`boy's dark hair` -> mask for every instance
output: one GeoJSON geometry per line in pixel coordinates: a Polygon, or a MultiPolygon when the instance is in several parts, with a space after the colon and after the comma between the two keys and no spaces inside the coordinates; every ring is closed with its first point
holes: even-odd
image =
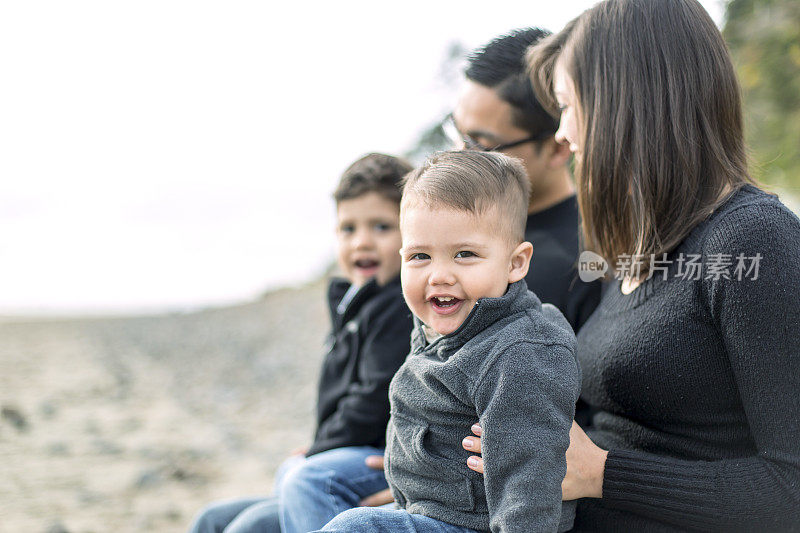
{"type": "Polygon", "coordinates": [[[525,169],[519,160],[501,153],[460,150],[439,152],[432,155],[418,168],[406,175],[403,181],[403,200],[400,213],[410,205],[415,205],[419,202],[430,208],[443,206],[477,215],[495,210],[500,216],[501,227],[497,228],[499,234],[505,233],[509,240],[515,245],[523,241],[529,203],[530,185],[525,169]]]}
{"type": "Polygon", "coordinates": [[[374,191],[389,200],[400,203],[402,192],[402,177],[413,169],[412,165],[403,159],[397,157],[379,153],[370,153],[355,161],[345,170],[333,195],[337,204],[342,201],[355,198],[374,191]]]}
{"type": "Polygon", "coordinates": [[[526,52],[528,48],[550,34],[547,30],[536,28],[525,28],[516,30],[496,38],[483,47],[476,50],[468,58],[468,66],[465,72],[466,79],[495,90],[499,97],[512,106],[512,124],[533,134],[544,136],[557,132],[558,120],[549,114],[537,99],[528,74],[526,59],[526,52]]]}

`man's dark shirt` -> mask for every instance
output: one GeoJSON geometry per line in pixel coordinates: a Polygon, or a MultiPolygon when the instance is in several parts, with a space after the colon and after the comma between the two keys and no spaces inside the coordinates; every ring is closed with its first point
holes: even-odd
{"type": "MultiPolygon", "coordinates": [[[[573,195],[557,204],[544,210],[529,215],[526,224],[525,239],[533,244],[533,255],[529,271],[525,279],[529,287],[540,299],[544,303],[551,303],[561,310],[576,333],[587,320],[599,303],[601,294],[601,284],[598,280],[587,284],[578,278],[577,263],[579,252],[579,215],[577,197],[573,195]]],[[[582,428],[590,425],[591,415],[590,408],[580,399],[576,407],[575,419],[582,428]]]]}
{"type": "Polygon", "coordinates": [[[551,303],[560,309],[576,333],[591,314],[599,303],[601,286],[599,282],[585,283],[579,279],[576,267],[579,253],[579,216],[577,199],[574,195],[551,207],[529,215],[526,224],[525,239],[533,244],[533,256],[530,269],[525,279],[529,289],[535,293],[543,303],[551,303]]]}

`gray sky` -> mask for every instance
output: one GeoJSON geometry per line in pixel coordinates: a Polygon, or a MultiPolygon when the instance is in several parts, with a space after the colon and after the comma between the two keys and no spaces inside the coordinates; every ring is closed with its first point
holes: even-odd
{"type": "MultiPolygon", "coordinates": [[[[450,106],[454,95],[436,79],[449,42],[458,41],[471,48],[513,28],[535,25],[556,31],[594,1],[530,2],[470,2],[450,3],[411,1],[401,3],[359,2],[282,3],[169,0],[68,2],[28,0],[0,5],[0,188],[0,313],[136,311],[216,305],[254,297],[268,287],[301,281],[319,273],[334,255],[333,210],[330,195],[339,174],[354,158],[367,151],[403,152],[421,129],[450,106]]],[[[719,26],[722,18],[722,2],[702,1],[719,26]]]]}

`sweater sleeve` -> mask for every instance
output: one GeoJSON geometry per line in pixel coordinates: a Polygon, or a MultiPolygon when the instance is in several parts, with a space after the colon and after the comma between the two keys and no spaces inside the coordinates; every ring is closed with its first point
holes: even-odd
{"type": "Polygon", "coordinates": [[[557,531],[561,516],[561,483],[566,472],[565,454],[569,443],[569,433],[579,389],[579,372],[573,350],[561,345],[548,345],[520,342],[502,351],[495,361],[489,363],[487,371],[480,377],[476,388],[475,401],[483,431],[482,451],[485,470],[484,478],[491,530],[497,532],[557,531]]]}
{"type": "Polygon", "coordinates": [[[308,456],[331,449],[345,446],[380,445],[384,441],[389,415],[388,387],[392,378],[404,361],[409,352],[411,330],[413,325],[410,314],[401,299],[397,304],[392,304],[364,328],[366,332],[359,353],[357,379],[349,385],[347,392],[338,402],[335,412],[319,426],[316,440],[308,452],[308,456]]]}
{"type": "Polygon", "coordinates": [[[682,528],[721,530],[783,530],[797,527],[800,522],[800,310],[800,222],[791,212],[776,203],[744,206],[726,215],[709,235],[703,249],[704,263],[725,258],[716,254],[732,255],[730,279],[706,273],[700,287],[701,296],[725,346],[756,451],[752,456],[710,462],[672,459],[637,451],[610,451],[606,464],[603,489],[603,503],[669,523],[682,528]],[[761,256],[758,272],[752,270],[740,279],[735,267],[739,253],[746,259],[761,256]]]}

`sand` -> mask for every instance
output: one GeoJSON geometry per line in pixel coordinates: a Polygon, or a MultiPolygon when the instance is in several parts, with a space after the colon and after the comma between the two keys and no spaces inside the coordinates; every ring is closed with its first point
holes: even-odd
{"type": "Polygon", "coordinates": [[[328,322],[324,296],[326,283],[321,280],[300,288],[276,291],[253,303],[186,314],[117,318],[72,318],[41,320],[0,318],[0,532],[185,532],[194,514],[206,503],[221,498],[269,493],[276,465],[293,449],[311,442],[316,381],[328,322]]]}

